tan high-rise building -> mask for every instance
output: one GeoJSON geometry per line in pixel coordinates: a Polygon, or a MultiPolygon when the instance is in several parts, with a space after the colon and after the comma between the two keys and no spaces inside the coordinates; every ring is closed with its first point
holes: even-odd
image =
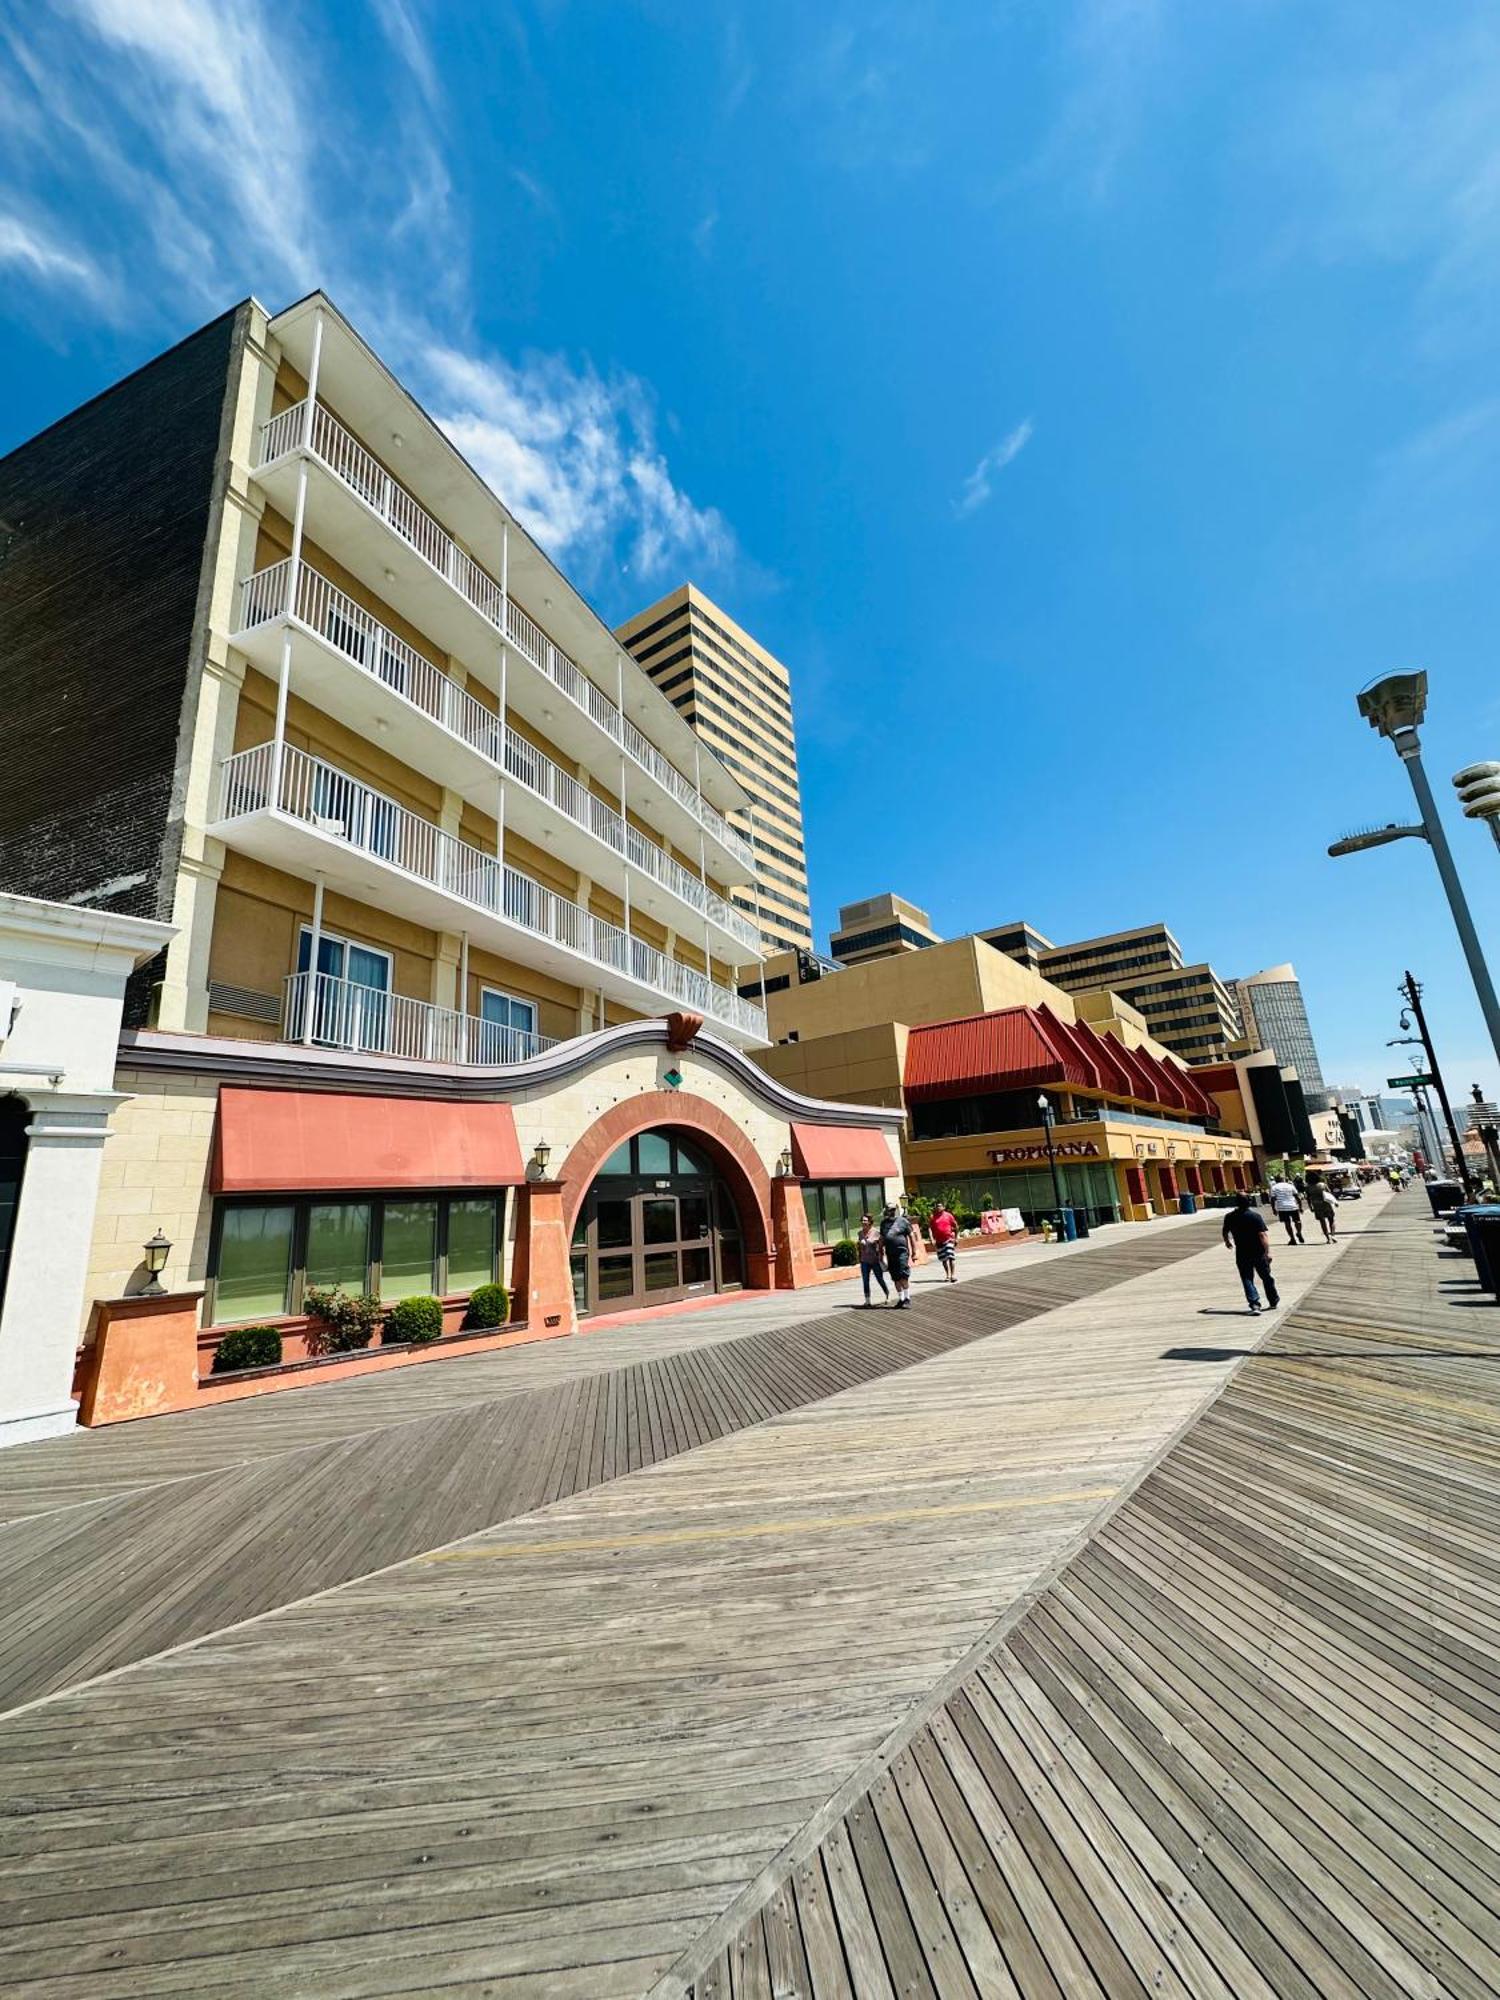
{"type": "Polygon", "coordinates": [[[691,726],[713,757],[736,777],[752,801],[750,813],[735,816],[748,833],[757,859],[758,889],[736,887],[731,900],[758,921],[766,952],[812,948],[812,929],[789,670],[693,584],[684,584],[619,627],[616,636],[691,726]]]}
{"type": "Polygon", "coordinates": [[[846,967],[876,958],[924,949],[942,941],[926,911],[891,892],[840,907],[839,925],[830,938],[831,957],[846,967]]]}

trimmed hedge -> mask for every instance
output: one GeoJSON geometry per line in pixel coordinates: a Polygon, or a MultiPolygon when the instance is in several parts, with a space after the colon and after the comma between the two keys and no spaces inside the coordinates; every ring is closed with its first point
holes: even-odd
{"type": "Polygon", "coordinates": [[[833,1266],[851,1266],[858,1262],[858,1247],[855,1241],[846,1237],[837,1241],[832,1245],[831,1262],[833,1266]]]}
{"type": "Polygon", "coordinates": [[[443,1311],[441,1301],[435,1296],[419,1295],[398,1301],[387,1310],[382,1336],[383,1344],[422,1344],[439,1339],[443,1330],[443,1311]]]}
{"type": "Polygon", "coordinates": [[[277,1328],[266,1325],[255,1325],[235,1329],[225,1335],[215,1350],[210,1373],[217,1374],[280,1364],[283,1352],[282,1336],[277,1328]]]}
{"type": "Polygon", "coordinates": [[[508,1318],[510,1301],[506,1287],[496,1282],[477,1286],[471,1294],[463,1325],[467,1329],[481,1329],[494,1328],[504,1325],[508,1318]]]}

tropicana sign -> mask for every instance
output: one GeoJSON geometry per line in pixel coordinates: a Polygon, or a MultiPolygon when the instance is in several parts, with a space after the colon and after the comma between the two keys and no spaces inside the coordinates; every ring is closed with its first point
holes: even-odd
{"type": "MultiPolygon", "coordinates": [[[[1045,1147],[1033,1144],[990,1150],[987,1157],[997,1165],[1027,1160],[1043,1160],[1048,1157],[1045,1147]]],[[[1076,1140],[1055,1144],[1053,1154],[1059,1158],[1099,1157],[1099,1146],[1095,1140],[1076,1140]]]]}

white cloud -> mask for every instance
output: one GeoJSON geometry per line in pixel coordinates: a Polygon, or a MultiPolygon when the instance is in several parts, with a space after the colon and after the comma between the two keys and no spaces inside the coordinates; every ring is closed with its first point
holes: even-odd
{"type": "Polygon", "coordinates": [[[46,286],[64,285],[101,298],[108,288],[103,271],[92,258],[66,245],[40,227],[11,214],[0,212],[0,265],[13,266],[46,286]]]}
{"type": "MultiPolygon", "coordinates": [[[[0,263],[13,281],[98,316],[110,310],[110,270],[130,270],[132,312],[155,306],[165,337],[252,290],[271,307],[318,285],[328,290],[429,403],[464,452],[550,550],[590,578],[625,571],[645,578],[720,567],[736,559],[734,537],[718,511],[695,504],[675,482],[657,440],[653,397],[636,377],[604,377],[559,355],[514,364],[485,354],[474,341],[468,232],[444,149],[441,74],[422,28],[424,0],[369,0],[388,58],[352,87],[342,52],[310,10],[273,10],[268,0],[33,0],[23,33],[0,20],[0,183],[15,190],[0,208],[0,263]]],[[[498,167],[541,212],[562,223],[552,193],[519,164],[498,167]]]]}
{"type": "Polygon", "coordinates": [[[693,227],[690,234],[694,247],[700,255],[707,257],[711,253],[719,219],[718,209],[709,209],[693,227]]]}
{"type": "Polygon", "coordinates": [[[1034,428],[1032,420],[1028,417],[1016,426],[998,443],[983,455],[967,477],[955,506],[955,513],[961,518],[974,513],[988,501],[992,494],[994,478],[1017,458],[1032,437],[1034,428]]]}
{"type": "Polygon", "coordinates": [[[645,581],[689,568],[720,569],[735,556],[733,533],[717,510],[698,507],[675,483],[657,443],[653,405],[645,386],[629,375],[607,381],[590,368],[576,369],[559,357],[534,357],[521,366],[448,348],[429,353],[424,364],[437,421],[553,557],[578,563],[586,574],[601,574],[606,562],[618,564],[645,581]]]}

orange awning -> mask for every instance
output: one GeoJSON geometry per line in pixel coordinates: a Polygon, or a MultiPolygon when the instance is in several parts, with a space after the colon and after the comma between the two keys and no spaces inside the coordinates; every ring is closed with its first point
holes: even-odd
{"type": "Polygon", "coordinates": [[[791,1127],[793,1160],[797,1172],[808,1180],[890,1178],[900,1174],[887,1138],[881,1130],[793,1123],[791,1127]]]}
{"type": "Polygon", "coordinates": [[[220,1087],[213,1184],[218,1193],[516,1186],[525,1179],[511,1107],[501,1104],[471,1104],[446,1100],[234,1087],[220,1087]]]}

